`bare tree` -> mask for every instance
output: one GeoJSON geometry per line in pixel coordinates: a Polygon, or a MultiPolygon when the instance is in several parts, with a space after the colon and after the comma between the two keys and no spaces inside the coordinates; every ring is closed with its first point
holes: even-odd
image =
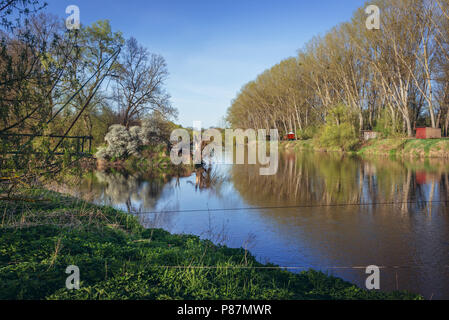
{"type": "Polygon", "coordinates": [[[151,111],[159,111],[167,115],[175,115],[175,109],[171,107],[169,100],[170,96],[165,91],[164,85],[168,75],[167,66],[163,57],[155,54],[149,53],[147,49],[138,44],[137,39],[131,38],[126,43],[126,47],[118,71],[115,92],[115,98],[117,102],[119,113],[122,119],[122,124],[128,128],[132,122],[140,118],[151,111]]]}

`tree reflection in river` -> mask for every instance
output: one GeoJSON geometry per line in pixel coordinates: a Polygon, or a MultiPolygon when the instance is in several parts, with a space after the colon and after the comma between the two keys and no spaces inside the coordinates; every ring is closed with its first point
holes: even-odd
{"type": "MultiPolygon", "coordinates": [[[[78,191],[84,199],[93,202],[114,206],[126,207],[126,212],[135,213],[154,210],[163,192],[167,187],[173,190],[180,187],[180,181],[181,177],[175,177],[165,180],[147,179],[144,174],[133,174],[117,171],[112,172],[104,171],[95,171],[93,175],[86,177],[80,186],[78,191]]],[[[196,191],[202,191],[206,190],[215,194],[215,196],[220,197],[220,191],[223,185],[228,181],[226,176],[215,167],[210,165],[199,166],[194,170],[195,181],[187,181],[187,183],[193,186],[196,191]]]]}
{"type": "Polygon", "coordinates": [[[388,203],[393,202],[399,204],[405,212],[409,205],[414,202],[418,203],[426,201],[448,201],[448,180],[449,164],[439,160],[413,161],[394,161],[384,158],[380,158],[373,160],[362,160],[358,158],[337,154],[329,154],[285,153],[281,155],[279,170],[275,176],[259,176],[258,166],[234,166],[231,174],[234,185],[247,202],[255,206],[282,205],[318,205],[388,203]],[[425,181],[415,179],[420,173],[426,176],[425,181]]]}
{"type": "Polygon", "coordinates": [[[79,187],[82,195],[85,200],[112,206],[119,206],[123,209],[129,212],[136,212],[153,209],[158,200],[166,183],[167,182],[159,180],[149,180],[141,175],[135,175],[122,172],[113,172],[97,171],[92,175],[86,177],[79,187]]]}
{"type": "MultiPolygon", "coordinates": [[[[195,190],[213,190],[218,195],[220,195],[220,190],[223,185],[227,180],[226,177],[213,166],[211,165],[200,165],[195,170],[195,190]]],[[[193,182],[187,182],[193,185],[193,182]]]]}
{"type": "MultiPolygon", "coordinates": [[[[286,153],[281,156],[279,171],[274,177],[260,176],[257,167],[233,166],[231,173],[233,184],[245,201],[252,206],[273,208],[260,210],[260,216],[267,217],[267,225],[275,225],[276,233],[281,235],[291,248],[279,249],[287,251],[280,257],[273,252],[276,262],[288,266],[309,265],[337,275],[363,286],[365,277],[363,269],[355,270],[350,266],[367,266],[372,264],[386,267],[382,272],[382,286],[383,290],[405,289],[423,294],[427,297],[449,297],[449,235],[448,184],[449,162],[442,160],[394,160],[383,158],[368,160],[334,154],[304,154],[286,153]],[[342,269],[332,269],[327,266],[338,266],[342,269]]],[[[266,242],[265,247],[271,246],[266,242]]]]}
{"type": "Polygon", "coordinates": [[[95,202],[109,205],[132,212],[139,212],[144,226],[162,228],[170,232],[193,234],[233,247],[245,247],[251,238],[251,252],[262,262],[268,261],[283,266],[291,267],[304,266],[328,272],[363,286],[366,276],[363,269],[345,269],[346,267],[375,265],[388,267],[382,269],[381,290],[406,289],[436,298],[449,298],[449,254],[448,176],[449,162],[441,160],[395,160],[384,158],[366,160],[354,157],[322,153],[285,153],[280,154],[279,170],[275,176],[261,176],[257,165],[215,165],[199,169],[188,177],[157,180],[142,176],[113,173],[97,173],[80,187],[80,193],[87,192],[95,202]]]}

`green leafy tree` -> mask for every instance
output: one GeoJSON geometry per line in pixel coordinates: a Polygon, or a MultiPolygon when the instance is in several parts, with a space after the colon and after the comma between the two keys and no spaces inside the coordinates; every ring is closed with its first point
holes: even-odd
{"type": "Polygon", "coordinates": [[[19,182],[33,181],[36,176],[45,176],[47,172],[59,170],[61,162],[53,159],[53,141],[48,135],[48,122],[52,116],[53,108],[60,94],[61,79],[72,71],[68,68],[69,52],[74,51],[76,44],[63,27],[61,21],[55,17],[36,13],[46,5],[41,1],[24,1],[0,1],[0,69],[0,118],[1,166],[0,173],[3,181],[10,182],[13,187],[19,182]],[[29,137],[17,136],[23,133],[33,135],[29,137]]]}
{"type": "Polygon", "coordinates": [[[75,92],[79,89],[82,88],[80,92],[71,103],[69,108],[65,108],[60,118],[60,130],[63,130],[84,105],[89,98],[93,95],[93,98],[83,113],[79,123],[73,129],[73,133],[79,135],[94,135],[94,140],[98,142],[103,140],[109,126],[99,126],[104,130],[96,130],[95,125],[98,125],[101,120],[110,118],[110,98],[107,93],[108,84],[109,84],[118,67],[118,64],[113,65],[109,71],[105,68],[101,69],[104,63],[123,45],[124,41],[121,32],[113,32],[109,20],[102,20],[94,23],[90,26],[82,27],[79,33],[72,36],[76,37],[80,50],[73,53],[72,60],[72,69],[75,71],[65,80],[64,87],[67,99],[75,92]],[[102,83],[102,87],[96,92],[97,88],[101,83],[104,76],[107,80],[102,83]],[[92,75],[96,75],[83,88],[81,87],[90,79],[92,75]]]}
{"type": "Polygon", "coordinates": [[[325,147],[338,147],[345,151],[353,151],[359,142],[358,134],[359,130],[355,124],[357,120],[356,115],[355,116],[345,104],[339,104],[330,110],[326,118],[326,123],[323,128],[319,140],[320,144],[325,147]]]}

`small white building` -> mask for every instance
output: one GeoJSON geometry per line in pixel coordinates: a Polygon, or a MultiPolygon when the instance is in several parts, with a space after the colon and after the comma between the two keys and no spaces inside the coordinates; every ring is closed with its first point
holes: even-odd
{"type": "Polygon", "coordinates": [[[378,138],[379,134],[379,133],[374,131],[368,130],[364,130],[362,131],[363,137],[363,139],[366,141],[378,138]]]}

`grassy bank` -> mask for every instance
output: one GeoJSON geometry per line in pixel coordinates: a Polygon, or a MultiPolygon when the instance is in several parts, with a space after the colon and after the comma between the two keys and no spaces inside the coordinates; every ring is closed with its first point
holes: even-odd
{"type": "MultiPolygon", "coordinates": [[[[414,139],[405,139],[397,138],[395,139],[378,139],[372,140],[360,146],[354,151],[352,153],[364,156],[376,155],[381,156],[391,156],[421,158],[449,158],[449,139],[426,139],[422,140],[414,139]]],[[[330,148],[321,148],[315,140],[305,140],[301,141],[297,141],[281,142],[281,148],[289,150],[302,151],[306,150],[330,152],[343,152],[340,148],[336,147],[330,148]]]]}
{"type": "Polygon", "coordinates": [[[426,139],[422,140],[418,139],[383,139],[381,140],[374,140],[361,148],[358,153],[361,155],[379,155],[398,156],[418,158],[449,158],[449,139],[426,139]]]}
{"type": "Polygon", "coordinates": [[[1,201],[0,256],[0,299],[413,299],[419,296],[399,292],[389,294],[363,290],[345,281],[314,271],[295,274],[277,269],[256,269],[252,267],[271,267],[259,263],[248,253],[241,249],[222,247],[189,235],[173,235],[161,230],[143,228],[136,218],[111,208],[94,206],[57,193],[38,190],[24,195],[24,201],[1,201]],[[65,290],[66,269],[70,264],[80,267],[81,289],[77,291],[65,290]],[[183,266],[180,268],[171,268],[166,266],[183,266]]]}

